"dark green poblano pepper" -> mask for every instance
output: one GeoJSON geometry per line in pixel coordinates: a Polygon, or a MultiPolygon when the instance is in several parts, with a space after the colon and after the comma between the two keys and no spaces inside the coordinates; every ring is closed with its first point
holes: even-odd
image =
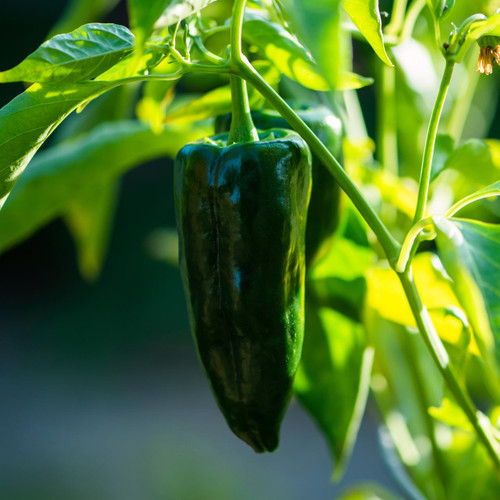
{"type": "MultiPolygon", "coordinates": [[[[306,234],[306,263],[308,268],[325,256],[331,245],[333,234],[338,227],[341,189],[332,175],[313,153],[312,160],[312,189],[309,207],[306,234]]],[[[325,106],[317,105],[298,106],[291,103],[298,115],[327,147],[341,164],[343,160],[342,153],[343,126],[338,114],[325,106]]],[[[290,128],[289,124],[277,111],[269,109],[252,112],[252,119],[257,129],[282,128],[290,128]]],[[[223,132],[229,130],[231,114],[217,117],[215,127],[216,133],[223,132]]]]}
{"type": "Polygon", "coordinates": [[[272,451],[278,446],[280,424],[290,399],[294,375],[299,364],[303,341],[304,319],[305,233],[311,179],[310,152],[304,141],[294,132],[277,129],[259,133],[259,141],[227,145],[228,135],[224,134],[187,145],[181,149],[175,161],[174,176],[175,201],[180,250],[180,266],[187,298],[191,326],[196,342],[199,356],[218,404],[233,432],[259,452],[272,451]]]}

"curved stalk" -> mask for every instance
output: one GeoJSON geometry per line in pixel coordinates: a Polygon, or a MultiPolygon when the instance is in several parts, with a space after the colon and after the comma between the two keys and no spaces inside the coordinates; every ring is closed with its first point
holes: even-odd
{"type": "Polygon", "coordinates": [[[414,247],[420,242],[419,237],[421,233],[427,226],[432,225],[432,219],[429,217],[417,222],[409,231],[401,247],[401,249],[395,268],[396,273],[404,273],[411,262],[411,257],[414,252],[414,247]]]}
{"type": "Polygon", "coordinates": [[[499,444],[495,442],[494,437],[489,435],[488,431],[483,423],[485,417],[477,410],[467,394],[460,385],[450,363],[448,355],[436,331],[429,314],[428,311],[422,303],[417,288],[413,279],[411,266],[408,271],[398,275],[406,295],[419,331],[434,361],[453,396],[466,415],[474,429],[478,438],[485,447],[493,462],[498,471],[500,468],[500,448],[499,444]]]}
{"type": "Polygon", "coordinates": [[[340,186],[351,200],[376,236],[382,247],[391,265],[395,265],[399,250],[399,245],[350,178],[336,159],[318,138],[281,97],[260,75],[246,59],[242,58],[238,66],[241,76],[255,87],[275,108],[287,121],[293,129],[297,131],[308,144],[312,151],[330,171],[340,186]]]}
{"type": "Polygon", "coordinates": [[[419,190],[416,211],[415,210],[414,223],[422,219],[425,213],[430,183],[432,162],[435,145],[439,123],[448,89],[451,81],[455,61],[447,60],[444,72],[429,124],[426,140],[419,183],[419,190]]]}

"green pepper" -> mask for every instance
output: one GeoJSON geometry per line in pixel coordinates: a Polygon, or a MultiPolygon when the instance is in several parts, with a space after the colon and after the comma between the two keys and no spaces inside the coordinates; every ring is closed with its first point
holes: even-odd
{"type": "MultiPolygon", "coordinates": [[[[326,255],[331,245],[332,238],[339,221],[339,209],[341,190],[334,178],[317,157],[312,155],[312,176],[313,182],[308,214],[306,234],[306,264],[308,269],[326,255]]],[[[342,149],[343,127],[340,118],[326,106],[294,106],[299,116],[327,147],[342,164],[342,149]]],[[[252,112],[252,119],[257,129],[282,128],[291,128],[276,110],[265,109],[252,112]]],[[[231,114],[220,116],[216,119],[215,128],[216,133],[227,131],[230,124],[231,114]]]]}
{"type": "Polygon", "coordinates": [[[294,375],[299,364],[303,341],[304,319],[305,233],[311,178],[310,153],[306,143],[294,132],[276,129],[260,133],[259,141],[227,145],[228,133],[184,146],[175,160],[174,175],[175,202],[180,251],[180,266],[188,305],[190,321],[200,359],[218,404],[231,430],[258,452],[273,451],[278,445],[280,424],[291,396],[294,375]]]}

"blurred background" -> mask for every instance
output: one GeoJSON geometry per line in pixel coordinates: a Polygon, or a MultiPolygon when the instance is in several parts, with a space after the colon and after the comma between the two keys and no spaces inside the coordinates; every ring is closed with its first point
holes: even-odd
{"type": "MultiPolygon", "coordinates": [[[[167,159],[140,166],[124,176],[119,189],[119,198],[108,253],[101,275],[95,283],[84,282],[78,270],[74,243],[63,221],[57,220],[0,257],[0,421],[0,498],[11,500],[105,499],[110,500],[209,499],[332,499],[356,483],[377,483],[403,498],[407,498],[394,481],[379,447],[376,406],[370,402],[350,464],[340,484],[330,482],[332,468],[326,441],[294,400],[282,426],[280,447],[274,454],[258,455],[231,434],[217,408],[199,364],[189,330],[186,307],[178,268],[151,258],[146,245],[157,228],[176,228],[172,194],[172,161],[167,159]]],[[[20,0],[0,6],[1,71],[13,67],[44,40],[68,2],[64,0],[45,2],[20,0]]],[[[21,84],[0,85],[0,105],[5,104],[24,89],[21,84]]],[[[368,113],[368,126],[373,129],[373,89],[360,91],[361,100],[368,113]]],[[[106,21],[128,24],[123,0],[108,14],[106,21]]]]}

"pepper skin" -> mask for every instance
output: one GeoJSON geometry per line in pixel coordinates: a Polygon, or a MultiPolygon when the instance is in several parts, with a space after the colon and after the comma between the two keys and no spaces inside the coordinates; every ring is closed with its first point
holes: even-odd
{"type": "MultiPolygon", "coordinates": [[[[313,153],[312,160],[312,176],[313,182],[308,214],[306,234],[306,268],[310,268],[328,253],[332,241],[332,237],[338,225],[340,209],[340,188],[332,175],[317,157],[313,153]]],[[[343,127],[340,118],[326,106],[293,106],[297,114],[309,127],[327,147],[340,163],[342,163],[342,149],[343,127]]],[[[257,129],[282,128],[291,128],[285,119],[275,110],[266,109],[252,112],[252,119],[257,129]]],[[[215,128],[216,133],[224,132],[229,130],[231,115],[220,116],[216,119],[215,128]]]]}
{"type": "Polygon", "coordinates": [[[273,451],[278,447],[280,425],[291,396],[293,379],[300,360],[303,340],[304,322],[305,232],[311,178],[309,148],[299,136],[291,131],[272,130],[260,133],[259,142],[244,142],[226,146],[228,134],[186,145],[177,155],[174,170],[174,192],[180,251],[180,266],[188,305],[190,321],[200,359],[218,404],[231,430],[258,452],[273,451]]]}

